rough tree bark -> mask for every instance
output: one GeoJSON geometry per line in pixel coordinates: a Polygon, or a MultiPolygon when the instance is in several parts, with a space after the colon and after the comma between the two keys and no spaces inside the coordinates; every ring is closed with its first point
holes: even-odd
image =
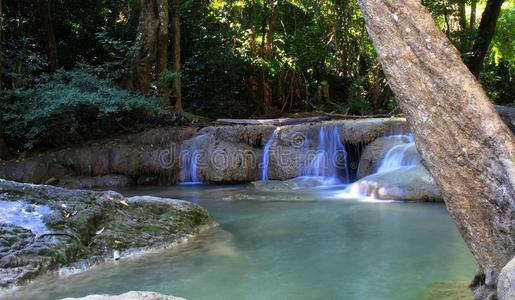
{"type": "Polygon", "coordinates": [[[491,41],[495,32],[496,25],[500,12],[504,0],[488,0],[484,11],[481,20],[478,30],[478,36],[471,50],[471,56],[467,63],[468,67],[474,76],[478,78],[483,65],[484,60],[488,52],[491,41]]]}
{"type": "Polygon", "coordinates": [[[48,58],[49,65],[48,66],[51,73],[55,72],[59,67],[59,63],[57,45],[52,21],[50,5],[50,0],[40,0],[39,4],[40,8],[41,23],[41,34],[43,35],[43,39],[45,43],[46,51],[48,58]]]}
{"type": "Polygon", "coordinates": [[[175,94],[175,110],[179,112],[183,112],[182,99],[181,74],[181,45],[180,12],[180,0],[173,0],[172,14],[173,24],[173,69],[175,76],[173,81],[173,85],[175,94]]]}
{"type": "Polygon", "coordinates": [[[149,91],[152,78],[152,69],[156,61],[158,37],[159,25],[159,20],[156,15],[155,0],[141,0],[141,7],[140,18],[137,33],[136,41],[132,51],[128,55],[128,64],[127,69],[121,81],[121,86],[127,89],[140,92],[146,96],[149,91]]]}
{"type": "Polygon", "coordinates": [[[500,269],[515,255],[515,143],[513,134],[501,120],[481,86],[463,63],[459,53],[437,27],[428,11],[416,0],[360,0],[368,31],[376,49],[384,71],[414,134],[417,146],[426,166],[434,177],[443,195],[448,209],[480,267],[480,276],[476,276],[475,294],[477,298],[485,298],[495,293],[495,286],[500,269]]]}
{"type": "MultiPolygon", "coordinates": [[[[157,0],[158,11],[159,21],[159,34],[157,54],[157,71],[160,77],[163,72],[167,71],[168,57],[168,39],[169,11],[168,0],[157,0]]],[[[167,80],[161,80],[158,90],[161,102],[165,107],[171,107],[170,97],[169,92],[170,94],[169,83],[167,80]]]]}

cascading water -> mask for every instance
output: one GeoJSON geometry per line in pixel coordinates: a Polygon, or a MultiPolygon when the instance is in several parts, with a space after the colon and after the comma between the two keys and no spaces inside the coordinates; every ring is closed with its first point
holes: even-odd
{"type": "Polygon", "coordinates": [[[181,152],[180,158],[181,162],[180,171],[180,179],[183,184],[196,184],[201,183],[198,177],[198,164],[200,155],[198,147],[198,140],[202,138],[205,135],[201,135],[194,138],[189,146],[181,152]]]}
{"type": "Polygon", "coordinates": [[[261,176],[261,180],[268,180],[268,170],[270,153],[269,152],[274,140],[277,138],[278,133],[280,129],[276,128],[273,132],[271,136],[265,145],[264,149],[263,150],[263,160],[261,165],[261,169],[262,173],[261,176]]]}
{"type": "Polygon", "coordinates": [[[410,135],[399,135],[397,136],[392,136],[393,139],[407,140],[408,142],[404,144],[393,146],[387,153],[377,169],[376,173],[382,173],[395,170],[402,168],[416,166],[418,161],[417,156],[412,154],[408,152],[410,148],[415,147],[415,143],[413,137],[410,135]]]}
{"type": "MultiPolygon", "coordinates": [[[[374,201],[373,197],[369,195],[374,193],[370,189],[376,189],[373,184],[363,184],[363,182],[372,181],[375,175],[391,172],[396,170],[416,167],[419,163],[419,159],[416,150],[412,151],[415,146],[414,138],[410,135],[395,135],[388,137],[402,143],[394,146],[389,150],[379,164],[377,168],[376,172],[347,187],[341,195],[344,198],[368,198],[368,201],[374,201]]],[[[383,200],[378,200],[381,202],[386,202],[383,200]]]]}
{"type": "MultiPolygon", "coordinates": [[[[304,177],[321,177],[327,180],[334,182],[348,181],[349,176],[347,160],[347,155],[345,148],[340,139],[338,128],[334,126],[321,126],[319,130],[317,148],[315,153],[307,153],[306,155],[307,159],[312,158],[306,166],[302,169],[301,174],[304,177]]],[[[306,142],[309,146],[311,142],[308,135],[306,138],[306,142]]]]}

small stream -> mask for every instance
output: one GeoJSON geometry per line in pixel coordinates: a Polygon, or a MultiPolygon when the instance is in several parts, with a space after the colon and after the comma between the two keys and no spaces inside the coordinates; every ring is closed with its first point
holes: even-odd
{"type": "Polygon", "coordinates": [[[324,189],[310,191],[311,198],[304,201],[281,201],[280,193],[269,194],[269,201],[228,201],[223,199],[248,188],[244,185],[228,186],[202,185],[182,185],[173,187],[149,187],[120,190],[127,195],[150,195],[184,199],[196,202],[208,209],[221,226],[204,234],[187,244],[159,253],[110,264],[64,278],[47,278],[9,295],[6,299],[22,299],[43,300],[92,294],[118,294],[133,290],[155,291],[194,300],[267,299],[396,299],[423,299],[432,282],[472,278],[475,270],[474,261],[456,229],[443,204],[425,203],[370,203],[338,198],[338,190],[324,189]]]}

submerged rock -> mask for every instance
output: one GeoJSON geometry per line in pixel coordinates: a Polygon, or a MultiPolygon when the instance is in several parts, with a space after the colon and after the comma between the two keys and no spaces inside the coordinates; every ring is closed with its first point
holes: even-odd
{"type": "Polygon", "coordinates": [[[427,292],[422,299],[425,300],[473,300],[474,298],[471,291],[468,287],[469,283],[469,280],[459,279],[461,280],[436,282],[432,284],[427,292]]]}
{"type": "Polygon", "coordinates": [[[257,181],[251,182],[251,186],[254,190],[259,191],[265,192],[276,191],[288,191],[317,188],[330,185],[335,183],[334,180],[319,176],[303,176],[283,181],[275,180],[257,181]]]}
{"type": "Polygon", "coordinates": [[[372,197],[381,200],[411,200],[434,201],[442,201],[442,197],[434,180],[427,170],[421,165],[416,167],[402,168],[387,172],[374,174],[361,179],[351,185],[348,189],[351,194],[372,197]]]}
{"type": "Polygon", "coordinates": [[[186,299],[172,296],[163,295],[159,293],[153,292],[132,291],[127,293],[115,296],[111,295],[90,295],[85,297],[79,298],[66,298],[61,300],[184,300],[186,299]]]}
{"type": "Polygon", "coordinates": [[[4,180],[0,180],[0,200],[8,209],[17,210],[20,215],[27,214],[31,219],[25,222],[14,222],[3,215],[0,221],[0,288],[6,288],[24,283],[44,273],[66,267],[73,269],[79,266],[83,268],[112,259],[115,249],[119,252],[122,258],[136,252],[160,248],[183,240],[189,236],[199,232],[202,228],[213,224],[213,220],[206,210],[194,204],[179,200],[150,197],[137,197],[127,198],[115,192],[100,192],[81,190],[69,190],[55,187],[24,184],[4,180]],[[38,220],[45,226],[34,227],[38,220]]]}

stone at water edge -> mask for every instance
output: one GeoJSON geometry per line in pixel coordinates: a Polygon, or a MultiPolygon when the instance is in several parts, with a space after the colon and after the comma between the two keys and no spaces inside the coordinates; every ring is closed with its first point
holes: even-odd
{"type": "Polygon", "coordinates": [[[352,187],[360,190],[363,196],[369,196],[381,200],[406,200],[442,201],[442,197],[434,180],[427,170],[422,166],[408,168],[403,168],[387,172],[375,174],[365,177],[352,184],[352,187]]]}
{"type": "Polygon", "coordinates": [[[515,257],[502,269],[498,279],[497,288],[497,295],[499,300],[511,300],[515,299],[515,257]]]}
{"type": "MultiPolygon", "coordinates": [[[[33,218],[41,218],[44,224],[44,230],[34,230],[23,228],[26,224],[9,225],[0,223],[0,285],[0,289],[22,285],[39,276],[63,267],[78,268],[82,269],[98,263],[113,259],[113,250],[119,251],[123,262],[124,257],[132,253],[163,248],[174,243],[182,241],[189,236],[200,232],[203,228],[214,225],[214,221],[206,210],[192,203],[180,200],[141,196],[128,198],[114,192],[101,192],[81,190],[69,190],[55,187],[24,184],[4,180],[0,180],[0,200],[14,207],[19,203],[23,203],[22,207],[38,206],[47,208],[43,215],[33,213],[33,218]]],[[[13,223],[9,219],[3,223],[13,223]]]]}
{"type": "Polygon", "coordinates": [[[79,298],[65,298],[60,300],[186,300],[183,298],[159,294],[161,293],[151,292],[132,291],[127,293],[119,295],[90,295],[85,297],[79,298]]]}

